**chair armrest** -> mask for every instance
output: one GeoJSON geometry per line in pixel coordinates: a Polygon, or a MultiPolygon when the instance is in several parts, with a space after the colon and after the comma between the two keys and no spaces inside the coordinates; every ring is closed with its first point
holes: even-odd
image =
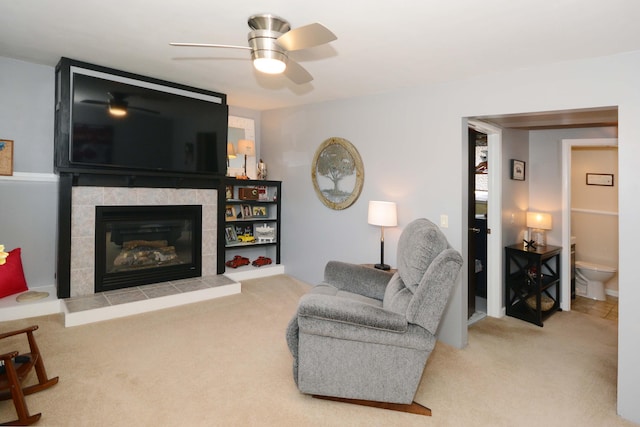
{"type": "Polygon", "coordinates": [[[324,282],[342,290],[362,295],[382,301],[387,285],[394,274],[386,271],[354,264],[346,263],[338,261],[329,261],[325,267],[324,276],[324,282]]]}
{"type": "Polygon", "coordinates": [[[0,339],[6,338],[12,336],[19,335],[19,334],[32,332],[38,329],[38,325],[34,325],[29,327],[14,331],[7,332],[3,333],[0,334],[0,339]]]}
{"type": "Polygon", "coordinates": [[[358,301],[328,295],[314,294],[306,294],[300,300],[298,311],[298,316],[318,319],[374,329],[400,333],[406,332],[408,327],[408,323],[404,315],[385,310],[382,308],[358,301]]]}

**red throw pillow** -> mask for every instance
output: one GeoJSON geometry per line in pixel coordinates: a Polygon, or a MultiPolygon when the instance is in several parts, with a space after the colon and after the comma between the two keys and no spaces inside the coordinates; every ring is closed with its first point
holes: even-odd
{"type": "Polygon", "coordinates": [[[17,248],[9,252],[9,254],[4,265],[0,265],[0,298],[23,292],[29,290],[25,278],[21,258],[21,248],[17,248]]]}

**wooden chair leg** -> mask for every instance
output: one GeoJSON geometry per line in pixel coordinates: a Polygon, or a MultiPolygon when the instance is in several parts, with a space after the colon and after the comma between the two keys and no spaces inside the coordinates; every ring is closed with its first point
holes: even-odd
{"type": "Polygon", "coordinates": [[[41,413],[30,415],[26,403],[24,396],[15,368],[10,358],[5,361],[5,372],[9,386],[11,397],[13,401],[18,418],[17,420],[3,423],[1,425],[30,425],[38,421],[41,417],[41,413]]]}
{"type": "Polygon", "coordinates": [[[38,384],[27,387],[23,389],[23,394],[28,395],[48,388],[58,383],[59,377],[56,377],[49,379],[47,375],[43,360],[33,334],[33,331],[27,331],[27,336],[30,348],[31,355],[35,360],[34,366],[38,380],[38,384]]]}
{"type": "Polygon", "coordinates": [[[402,404],[382,402],[368,400],[352,399],[318,395],[311,395],[315,398],[340,402],[379,408],[427,416],[431,416],[432,414],[430,409],[413,401],[411,404],[402,404]]]}

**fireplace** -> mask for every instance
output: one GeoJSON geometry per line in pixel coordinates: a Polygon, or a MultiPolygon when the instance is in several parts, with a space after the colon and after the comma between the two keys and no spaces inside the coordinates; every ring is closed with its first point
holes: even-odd
{"type": "Polygon", "coordinates": [[[147,284],[202,276],[201,248],[202,240],[202,205],[177,205],[137,206],[95,206],[95,292],[99,292],[147,284]]]}

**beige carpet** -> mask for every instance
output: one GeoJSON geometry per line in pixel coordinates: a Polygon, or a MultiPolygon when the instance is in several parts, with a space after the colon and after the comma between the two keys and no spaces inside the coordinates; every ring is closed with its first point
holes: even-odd
{"type": "MultiPolygon", "coordinates": [[[[41,426],[541,426],[633,426],[616,415],[617,323],[574,312],[556,313],[540,328],[512,318],[482,320],[469,329],[469,347],[461,350],[439,343],[429,361],[415,400],[433,409],[433,418],[313,399],[298,392],[291,377],[291,357],[285,343],[285,327],[307,285],[286,276],[244,281],[242,294],[171,309],[71,328],[64,328],[61,314],[3,323],[0,330],[5,331],[35,323],[40,325],[37,337],[49,375],[60,375],[60,383],[51,389],[26,398],[31,412],[42,412],[41,426]]],[[[12,403],[0,401],[0,422],[14,417],[12,403]]],[[[5,342],[0,350],[8,350],[5,342]]]]}

